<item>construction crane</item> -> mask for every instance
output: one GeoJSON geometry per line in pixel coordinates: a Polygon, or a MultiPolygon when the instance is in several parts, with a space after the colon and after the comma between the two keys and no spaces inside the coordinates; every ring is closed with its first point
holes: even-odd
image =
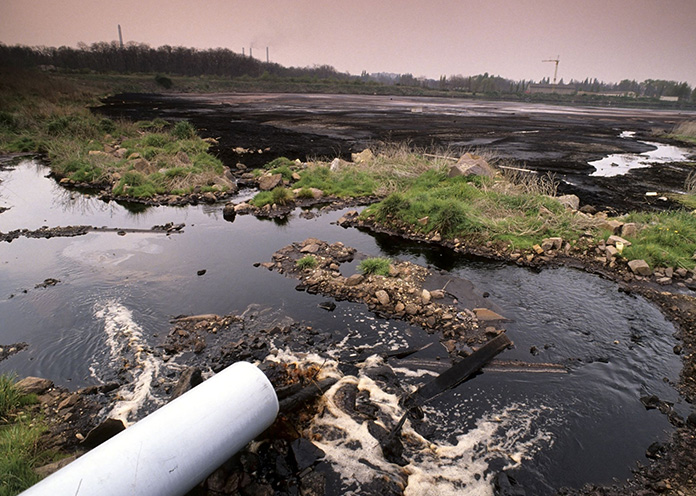
{"type": "Polygon", "coordinates": [[[542,60],[542,62],[554,62],[555,64],[555,68],[553,81],[553,85],[556,85],[557,74],[559,61],[560,55],[559,57],[558,55],[556,59],[552,59],[542,60]]]}

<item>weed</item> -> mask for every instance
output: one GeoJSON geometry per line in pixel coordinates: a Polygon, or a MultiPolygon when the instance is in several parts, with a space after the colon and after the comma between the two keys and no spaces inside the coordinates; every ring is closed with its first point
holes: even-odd
{"type": "Polygon", "coordinates": [[[388,276],[390,272],[391,262],[388,258],[377,257],[366,259],[360,262],[358,266],[358,271],[365,275],[369,275],[373,274],[377,275],[388,276]]]}
{"type": "Polygon", "coordinates": [[[318,262],[315,256],[311,255],[307,255],[302,258],[296,261],[296,265],[300,270],[311,269],[315,268],[317,266],[318,262]]]}
{"type": "Polygon", "coordinates": [[[173,81],[169,78],[165,76],[159,74],[155,76],[155,82],[160,86],[161,86],[166,89],[170,89],[173,85],[173,81]]]}

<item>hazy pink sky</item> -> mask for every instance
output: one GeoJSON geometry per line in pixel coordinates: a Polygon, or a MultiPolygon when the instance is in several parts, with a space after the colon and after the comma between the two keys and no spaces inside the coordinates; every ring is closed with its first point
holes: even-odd
{"type": "Polygon", "coordinates": [[[362,71],[406,73],[436,78],[442,75],[489,73],[516,79],[539,79],[553,76],[553,64],[540,61],[560,55],[559,79],[594,77],[608,82],[629,79],[672,79],[696,85],[696,0],[384,0],[380,1],[278,0],[165,0],[0,0],[0,42],[10,45],[76,46],[78,42],[112,41],[118,39],[117,24],[121,24],[125,41],[144,42],[154,47],[165,45],[205,48],[224,47],[239,52],[253,45],[255,57],[265,59],[265,47],[269,46],[271,60],[285,65],[304,66],[327,64],[356,75],[362,71]]]}

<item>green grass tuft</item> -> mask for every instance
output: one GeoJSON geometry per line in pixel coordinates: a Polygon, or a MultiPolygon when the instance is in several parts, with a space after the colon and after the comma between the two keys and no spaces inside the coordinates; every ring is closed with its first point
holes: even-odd
{"type": "Polygon", "coordinates": [[[360,262],[358,266],[358,271],[365,275],[369,275],[373,274],[377,275],[388,276],[390,272],[391,260],[387,258],[377,257],[366,259],[360,262]]]}
{"type": "Polygon", "coordinates": [[[311,269],[315,268],[318,264],[316,257],[312,255],[307,255],[302,258],[296,261],[296,265],[300,270],[311,269]]]}

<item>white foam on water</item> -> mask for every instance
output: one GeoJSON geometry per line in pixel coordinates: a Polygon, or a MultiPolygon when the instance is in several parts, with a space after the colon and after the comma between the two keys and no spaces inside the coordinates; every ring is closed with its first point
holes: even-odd
{"type": "MultiPolygon", "coordinates": [[[[324,396],[323,409],[313,420],[309,429],[313,442],[326,453],[326,458],[341,477],[345,494],[361,494],[363,486],[379,478],[387,478],[403,488],[405,495],[460,495],[493,496],[493,473],[486,472],[493,459],[506,469],[518,466],[541,449],[554,444],[551,434],[537,427],[539,416],[544,409],[514,404],[486,413],[471,429],[456,436],[456,444],[426,439],[416,432],[407,419],[401,431],[405,449],[404,456],[409,463],[404,467],[391,463],[384,457],[379,442],[368,432],[367,421],[357,420],[342,410],[334,400],[336,392],[348,384],[369,392],[371,402],[379,408],[378,418],[390,417],[392,425],[383,425],[381,421],[375,421],[387,429],[396,424],[404,413],[397,395],[388,393],[361,371],[359,376],[344,376],[324,396]]],[[[426,408],[426,418],[430,423],[454,433],[461,429],[458,422],[445,414],[426,408]]],[[[372,356],[362,364],[363,370],[383,364],[381,358],[372,356]]]]}
{"type": "Polygon", "coordinates": [[[146,402],[162,403],[151,394],[151,389],[153,382],[159,374],[161,361],[150,352],[144,342],[142,328],[134,321],[132,312],[123,305],[115,301],[95,304],[94,314],[97,319],[103,320],[107,346],[109,347],[111,362],[124,369],[129,376],[131,380],[118,391],[118,399],[106,416],[110,418],[120,419],[127,424],[146,402]]]}

